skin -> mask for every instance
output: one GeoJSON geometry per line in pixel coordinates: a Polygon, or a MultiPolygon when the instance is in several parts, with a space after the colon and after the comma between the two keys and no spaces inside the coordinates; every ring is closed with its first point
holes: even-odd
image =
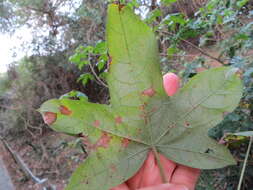
{"type": "MultiPolygon", "coordinates": [[[[160,159],[166,175],[168,183],[164,184],[162,181],[159,169],[155,159],[154,155],[151,151],[146,160],[141,168],[134,176],[124,183],[110,190],[194,190],[197,181],[200,174],[200,170],[198,169],[192,168],[178,164],[172,161],[167,159],[167,158],[160,154],[160,159]]],[[[175,94],[179,88],[180,84],[180,80],[178,76],[173,73],[167,73],[163,78],[163,83],[165,91],[169,97],[175,94]]]]}

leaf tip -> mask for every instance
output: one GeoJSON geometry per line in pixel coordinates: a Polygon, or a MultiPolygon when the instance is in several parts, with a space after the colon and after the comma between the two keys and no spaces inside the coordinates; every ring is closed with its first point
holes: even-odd
{"type": "Polygon", "coordinates": [[[45,123],[48,125],[49,125],[53,124],[56,120],[57,118],[57,114],[52,112],[45,112],[42,114],[44,122],[45,123]]]}

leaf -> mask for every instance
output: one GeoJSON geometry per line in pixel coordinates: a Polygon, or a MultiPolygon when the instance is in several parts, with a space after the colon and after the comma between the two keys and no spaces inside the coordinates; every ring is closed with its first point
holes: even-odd
{"type": "Polygon", "coordinates": [[[163,3],[168,6],[172,4],[173,3],[177,2],[177,0],[162,0],[162,4],[163,3]]]}
{"type": "Polygon", "coordinates": [[[94,76],[93,75],[89,73],[87,73],[80,75],[80,76],[77,81],[77,82],[81,82],[80,81],[84,84],[82,85],[86,85],[89,81],[90,80],[94,80],[94,76]]]}
{"type": "Polygon", "coordinates": [[[236,4],[238,7],[239,8],[243,7],[245,5],[250,1],[248,0],[240,0],[236,2],[236,4]]]}
{"type": "Polygon", "coordinates": [[[242,95],[242,84],[231,67],[222,67],[203,72],[193,77],[174,97],[167,97],[164,91],[158,56],[158,49],[155,36],[151,29],[140,20],[128,7],[112,4],[108,10],[107,33],[107,42],[111,61],[107,80],[110,91],[110,105],[91,103],[86,99],[81,101],[63,98],[59,100],[55,99],[44,102],[39,111],[44,115],[56,115],[55,120],[50,120],[51,126],[54,130],[70,134],[82,134],[82,138],[89,150],[89,156],[73,174],[67,189],[72,190],[107,190],[127,180],[137,172],[145,160],[149,151],[156,150],[175,162],[197,168],[208,169],[221,168],[235,163],[234,159],[224,146],[218,144],[207,136],[207,131],[223,120],[224,113],[232,111],[237,105],[242,95]]]}

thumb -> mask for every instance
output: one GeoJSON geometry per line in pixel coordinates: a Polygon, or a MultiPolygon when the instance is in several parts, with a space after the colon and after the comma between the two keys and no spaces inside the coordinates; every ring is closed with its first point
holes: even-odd
{"type": "Polygon", "coordinates": [[[144,188],[138,189],[139,190],[190,190],[185,186],[181,185],[171,184],[167,183],[169,184],[162,184],[154,186],[152,186],[144,188]]]}

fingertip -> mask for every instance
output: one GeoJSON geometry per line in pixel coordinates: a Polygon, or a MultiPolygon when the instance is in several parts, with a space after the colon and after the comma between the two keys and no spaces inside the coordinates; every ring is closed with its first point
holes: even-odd
{"type": "Polygon", "coordinates": [[[166,92],[168,96],[173,96],[178,90],[180,86],[180,79],[176,74],[172,73],[168,73],[163,76],[163,84],[165,91],[166,92]]]}
{"type": "Polygon", "coordinates": [[[177,184],[181,184],[186,185],[189,189],[190,190],[194,190],[198,179],[200,174],[200,170],[195,168],[187,167],[189,166],[178,165],[174,172],[173,176],[171,180],[172,183],[177,184]]]}

